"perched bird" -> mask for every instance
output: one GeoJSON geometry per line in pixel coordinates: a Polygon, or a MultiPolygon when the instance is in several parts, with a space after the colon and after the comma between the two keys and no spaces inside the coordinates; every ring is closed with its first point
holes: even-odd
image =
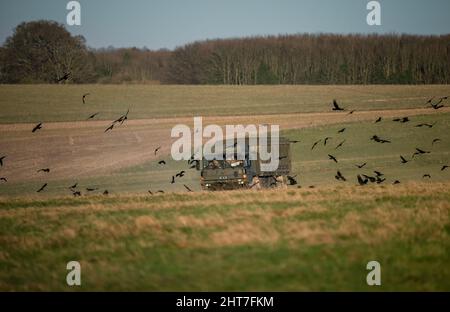
{"type": "Polygon", "coordinates": [[[336,176],[335,174],[335,179],[338,180],[346,181],[346,179],[338,169],[336,176]]]}
{"type": "Polygon", "coordinates": [[[333,106],[332,110],[335,111],[343,111],[344,109],[340,107],[335,99],[333,101],[333,106]]]}
{"type": "Polygon", "coordinates": [[[107,128],[106,128],[104,132],[106,133],[108,131],[113,129],[114,128],[114,124],[112,124],[107,128]]]}
{"type": "Polygon", "coordinates": [[[175,182],[175,176],[172,176],[171,184],[174,184],[175,182]]]}
{"type": "Polygon", "coordinates": [[[443,171],[447,169],[448,168],[450,167],[448,165],[444,165],[441,169],[441,171],[443,171]]]}
{"type": "Polygon", "coordinates": [[[180,178],[184,176],[185,172],[184,170],[182,171],[181,171],[174,176],[179,177],[180,177],[180,178]]]}
{"type": "Polygon", "coordinates": [[[432,141],[432,146],[436,143],[441,142],[441,139],[437,138],[432,141]]]}
{"type": "Polygon", "coordinates": [[[332,155],[330,154],[328,154],[329,159],[334,161],[334,162],[338,163],[337,159],[332,155]]]}
{"type": "Polygon", "coordinates": [[[311,149],[312,151],[317,145],[317,144],[321,142],[321,139],[315,142],[314,143],[311,149]]]}
{"type": "Polygon", "coordinates": [[[91,94],[89,93],[84,94],[82,96],[82,101],[84,105],[85,103],[86,97],[91,94]]]}
{"type": "Polygon", "coordinates": [[[47,187],[47,183],[46,183],[42,185],[36,192],[40,193],[41,192],[47,187]]]}
{"type": "Polygon", "coordinates": [[[364,163],[360,165],[356,164],[355,166],[359,168],[360,169],[361,169],[367,165],[367,163],[364,163]]]}
{"type": "Polygon", "coordinates": [[[339,130],[338,133],[343,133],[346,129],[347,128],[343,128],[339,130]]]}
{"type": "Polygon", "coordinates": [[[0,158],[0,167],[3,166],[3,161],[6,157],[7,156],[3,156],[1,157],[0,158]]]}
{"type": "Polygon", "coordinates": [[[324,140],[324,146],[328,145],[327,144],[327,141],[332,138],[330,137],[326,137],[324,140]]]}
{"type": "Polygon", "coordinates": [[[414,159],[415,155],[427,154],[431,153],[430,151],[426,151],[418,148],[416,148],[416,152],[414,153],[412,157],[413,157],[414,159]]]}
{"type": "Polygon", "coordinates": [[[96,113],[95,113],[91,115],[87,118],[87,120],[92,119],[100,113],[98,112],[96,113]]]}
{"type": "Polygon", "coordinates": [[[160,165],[166,165],[166,162],[163,160],[162,160],[157,163],[160,165]]]}
{"type": "Polygon", "coordinates": [[[50,168],[45,168],[37,170],[37,172],[42,172],[49,173],[50,172],[50,168]]]}
{"type": "Polygon", "coordinates": [[[359,185],[361,185],[362,186],[367,184],[368,183],[368,179],[367,178],[363,179],[358,173],[357,178],[359,185]]]}
{"type": "Polygon", "coordinates": [[[347,141],[345,140],[344,140],[338,144],[335,148],[336,149],[337,149],[343,146],[343,144],[347,141]]]}
{"type": "Polygon", "coordinates": [[[297,185],[298,183],[296,179],[294,178],[297,176],[287,176],[288,181],[289,185],[297,185]]]}
{"type": "Polygon", "coordinates": [[[189,192],[194,192],[185,184],[182,185],[186,188],[186,190],[189,192]]]}
{"type": "Polygon", "coordinates": [[[374,123],[378,123],[382,121],[382,117],[378,117],[374,123]]]}
{"type": "Polygon", "coordinates": [[[157,153],[161,148],[161,146],[157,147],[154,151],[154,155],[158,154],[157,153]]]}
{"type": "Polygon", "coordinates": [[[404,164],[408,163],[409,161],[405,159],[402,155],[400,155],[401,163],[404,164]]]}
{"type": "Polygon", "coordinates": [[[32,133],[36,132],[38,130],[42,129],[42,122],[38,123],[32,130],[32,133]]]}
{"type": "Polygon", "coordinates": [[[429,174],[425,174],[424,173],[423,178],[431,178],[431,175],[429,174]]]}
{"type": "Polygon", "coordinates": [[[0,177],[0,181],[2,181],[7,182],[7,178],[5,177],[0,177]]]}

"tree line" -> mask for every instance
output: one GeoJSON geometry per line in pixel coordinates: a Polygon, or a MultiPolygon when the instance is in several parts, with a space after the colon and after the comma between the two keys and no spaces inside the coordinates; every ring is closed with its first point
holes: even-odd
{"type": "Polygon", "coordinates": [[[133,48],[120,48],[91,49],[86,46],[84,38],[71,36],[62,25],[48,21],[21,23],[0,49],[0,83],[60,83],[65,74],[71,73],[62,83],[139,83],[251,85],[258,84],[448,84],[450,80],[450,35],[434,36],[404,35],[393,34],[383,35],[366,35],[304,34],[209,40],[190,43],[172,50],[153,50],[133,48]]]}

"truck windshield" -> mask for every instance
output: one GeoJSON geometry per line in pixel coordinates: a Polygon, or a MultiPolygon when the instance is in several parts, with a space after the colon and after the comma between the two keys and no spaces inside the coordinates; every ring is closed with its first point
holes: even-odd
{"type": "Polygon", "coordinates": [[[204,165],[203,167],[207,169],[219,169],[232,168],[236,168],[243,167],[243,161],[241,160],[211,160],[209,161],[204,159],[203,163],[204,165]]]}

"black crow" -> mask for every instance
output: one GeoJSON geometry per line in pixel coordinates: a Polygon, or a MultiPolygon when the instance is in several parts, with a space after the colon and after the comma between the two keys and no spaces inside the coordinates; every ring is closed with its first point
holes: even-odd
{"type": "Polygon", "coordinates": [[[156,155],[159,150],[160,150],[161,146],[157,147],[154,151],[154,155],[156,155]]]}
{"type": "Polygon", "coordinates": [[[106,128],[104,132],[106,133],[108,131],[113,129],[114,128],[114,124],[112,124],[107,128],[106,128]]]}
{"type": "Polygon", "coordinates": [[[86,97],[91,94],[89,93],[84,94],[82,96],[82,101],[84,105],[85,103],[86,97]]]}
{"type": "Polygon", "coordinates": [[[6,157],[7,156],[3,156],[1,157],[0,158],[0,166],[3,166],[3,161],[6,157]]]}
{"type": "Polygon", "coordinates": [[[327,144],[327,141],[332,138],[330,137],[326,137],[324,140],[324,146],[328,145],[327,144]]]}
{"type": "Polygon", "coordinates": [[[160,165],[166,165],[166,162],[163,160],[162,160],[157,163],[160,165]]]}
{"type": "Polygon", "coordinates": [[[91,115],[87,118],[87,120],[92,119],[100,113],[98,112],[96,113],[95,113],[91,115]]]}
{"type": "Polygon", "coordinates": [[[335,148],[336,149],[337,149],[343,146],[343,144],[347,141],[345,140],[344,140],[338,144],[335,148]]]}
{"type": "Polygon", "coordinates": [[[361,169],[367,165],[367,163],[364,163],[360,165],[356,164],[355,166],[359,168],[360,169],[361,169]]]}
{"type": "Polygon", "coordinates": [[[441,139],[437,138],[432,141],[432,146],[436,143],[441,142],[441,139]]]}
{"type": "Polygon", "coordinates": [[[336,100],[333,100],[333,106],[332,110],[335,111],[343,111],[344,109],[339,106],[336,100]]]}
{"type": "Polygon", "coordinates": [[[50,168],[45,168],[37,170],[37,172],[42,172],[49,173],[50,172],[50,168]]]}
{"type": "Polygon", "coordinates": [[[311,149],[312,151],[316,146],[317,144],[321,142],[321,139],[315,142],[314,143],[311,149]]]}
{"type": "Polygon", "coordinates": [[[448,168],[450,167],[448,165],[444,165],[441,169],[441,171],[443,171],[447,169],[448,168]]]}
{"type": "Polygon", "coordinates": [[[40,187],[42,188],[39,188],[36,192],[40,193],[42,191],[46,188],[47,184],[47,183],[44,184],[40,187]]]}
{"type": "Polygon", "coordinates": [[[334,161],[334,162],[338,163],[337,159],[332,155],[330,154],[328,154],[329,159],[334,161]]]}
{"type": "Polygon", "coordinates": [[[0,181],[2,181],[7,182],[7,178],[5,177],[0,177],[0,181]]]}
{"type": "Polygon", "coordinates": [[[346,179],[338,169],[336,176],[335,174],[335,178],[338,180],[346,181],[346,179]]]}
{"type": "Polygon", "coordinates": [[[189,192],[194,192],[185,184],[182,185],[186,188],[186,190],[189,192]]]}
{"type": "Polygon", "coordinates": [[[38,130],[42,129],[42,122],[38,123],[32,130],[32,133],[36,132],[38,130]]]}
{"type": "Polygon", "coordinates": [[[378,117],[378,119],[374,122],[377,123],[378,123],[382,121],[382,117],[378,117]]]}
{"type": "Polygon", "coordinates": [[[338,133],[343,133],[346,129],[347,128],[343,128],[339,130],[338,133]]]}
{"type": "Polygon", "coordinates": [[[359,185],[361,185],[362,186],[367,184],[368,183],[368,179],[366,178],[367,179],[363,179],[358,173],[357,178],[359,185]]]}
{"type": "Polygon", "coordinates": [[[400,155],[401,163],[404,164],[408,163],[409,161],[405,159],[402,155],[400,155]]]}
{"type": "Polygon", "coordinates": [[[297,176],[287,176],[289,185],[297,185],[298,183],[296,179],[294,178],[297,176]]]}

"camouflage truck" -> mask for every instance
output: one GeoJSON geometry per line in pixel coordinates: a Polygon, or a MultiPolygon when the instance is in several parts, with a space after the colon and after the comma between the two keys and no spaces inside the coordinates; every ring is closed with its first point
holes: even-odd
{"type": "MultiPolygon", "coordinates": [[[[228,160],[208,160],[204,157],[200,163],[198,168],[201,172],[201,186],[203,190],[227,190],[249,188],[262,188],[283,187],[287,187],[287,177],[290,173],[291,169],[291,155],[290,142],[286,139],[280,136],[279,141],[279,165],[277,170],[268,172],[262,171],[261,164],[263,163],[258,152],[256,160],[251,160],[249,156],[249,141],[246,137],[245,144],[246,148],[245,159],[241,160],[236,159],[228,160]]],[[[236,151],[236,142],[231,148],[236,151]]]]}

